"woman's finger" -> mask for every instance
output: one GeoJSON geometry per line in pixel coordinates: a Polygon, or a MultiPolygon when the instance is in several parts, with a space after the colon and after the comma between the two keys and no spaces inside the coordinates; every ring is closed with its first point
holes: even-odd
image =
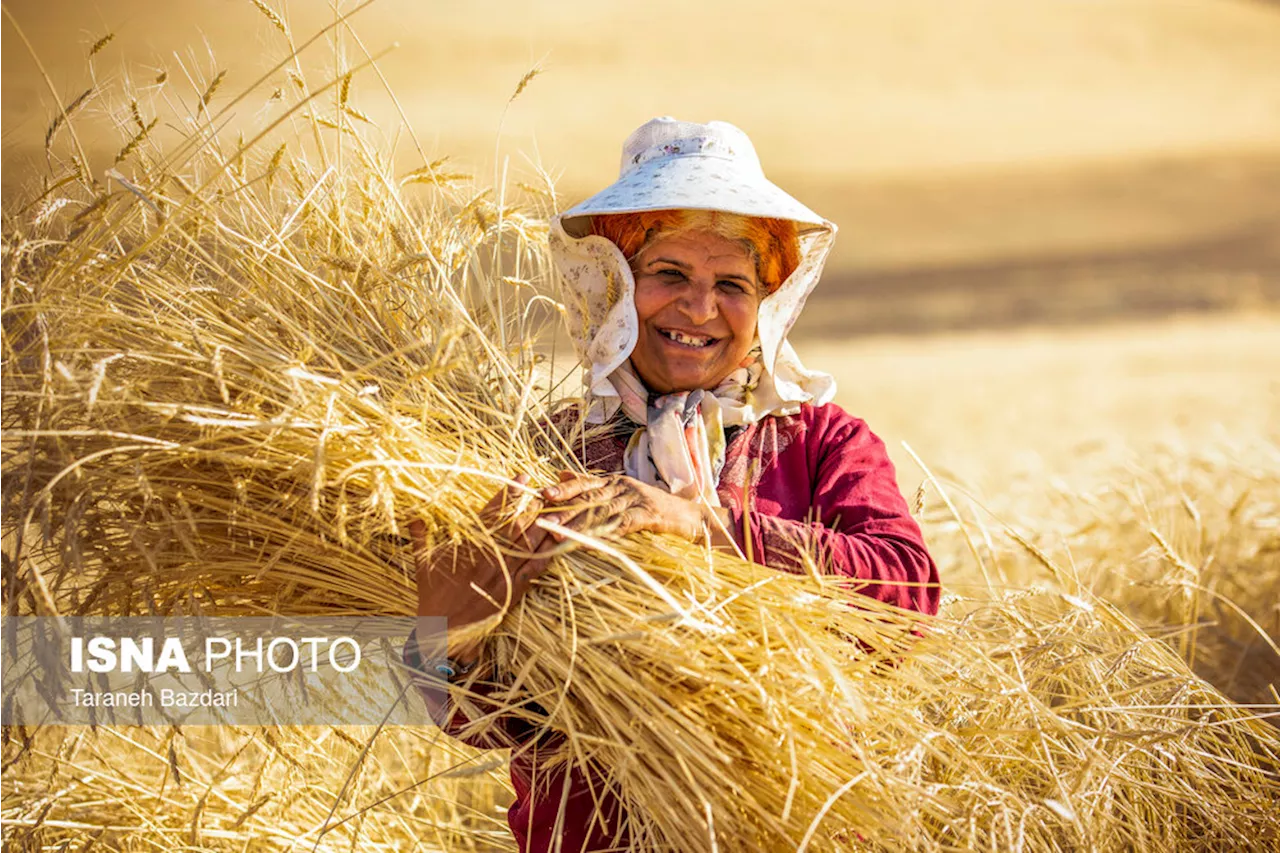
{"type": "Polygon", "coordinates": [[[550,541],[550,535],[547,530],[529,525],[522,530],[517,538],[512,539],[513,550],[519,552],[512,555],[509,561],[513,571],[519,570],[520,565],[532,559],[540,559],[537,555],[548,549],[554,543],[550,541]]]}
{"type": "Polygon", "coordinates": [[[530,531],[530,542],[534,554],[532,558],[523,561],[513,569],[513,603],[524,595],[532,581],[546,572],[550,566],[552,553],[557,546],[556,537],[544,529],[535,529],[530,531]]]}
{"type": "Polygon", "coordinates": [[[599,507],[623,495],[636,493],[630,484],[624,480],[601,480],[598,485],[571,498],[563,497],[547,502],[554,506],[563,517],[567,513],[578,513],[592,507],[599,507]]]}
{"type": "Polygon", "coordinates": [[[513,478],[514,482],[506,484],[496,491],[480,512],[481,519],[490,520],[500,517],[523,496],[529,492],[524,488],[529,480],[529,474],[521,472],[513,478]]]}
{"type": "Polygon", "coordinates": [[[543,502],[540,498],[525,496],[525,502],[503,527],[500,532],[505,541],[516,545],[520,542],[541,512],[544,506],[543,502]]]}
{"type": "Polygon", "coordinates": [[[559,484],[544,489],[542,495],[547,501],[560,502],[573,499],[585,493],[599,489],[608,485],[610,481],[604,478],[587,475],[585,476],[576,476],[572,479],[562,480],[559,484]]]}
{"type": "Polygon", "coordinates": [[[612,535],[624,536],[630,533],[649,530],[656,531],[660,530],[659,518],[649,509],[643,506],[634,506],[621,513],[616,517],[616,526],[612,535]]]}
{"type": "Polygon", "coordinates": [[[413,552],[415,556],[426,550],[426,524],[420,519],[414,519],[408,523],[407,527],[411,537],[413,552]]]}
{"type": "Polygon", "coordinates": [[[488,526],[504,515],[506,509],[511,503],[513,499],[512,489],[511,485],[503,485],[481,509],[478,518],[488,526]]]}
{"type": "Polygon", "coordinates": [[[421,579],[423,573],[429,569],[429,547],[426,535],[427,529],[425,523],[419,519],[414,519],[407,525],[411,540],[411,553],[414,563],[415,570],[421,579]]]}
{"type": "Polygon", "coordinates": [[[630,490],[626,490],[615,496],[598,509],[605,519],[613,520],[618,518],[628,511],[637,506],[638,496],[630,490]]]}
{"type": "Polygon", "coordinates": [[[614,517],[636,502],[638,495],[624,483],[617,482],[587,493],[582,496],[582,503],[572,506],[568,506],[548,517],[551,521],[579,531],[614,517]]]}
{"type": "Polygon", "coordinates": [[[504,487],[481,512],[481,520],[491,529],[497,543],[500,547],[518,550],[529,550],[522,546],[521,542],[525,532],[535,520],[543,505],[541,499],[520,488],[528,481],[527,475],[522,474],[516,477],[515,483],[504,487]]]}

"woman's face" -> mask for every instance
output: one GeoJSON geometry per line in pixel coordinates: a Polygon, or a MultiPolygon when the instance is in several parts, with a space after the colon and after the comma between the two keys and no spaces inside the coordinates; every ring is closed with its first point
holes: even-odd
{"type": "Polygon", "coordinates": [[[635,276],[635,302],[640,332],[630,362],[649,390],[659,393],[715,388],[744,360],[753,343],[761,294],[753,258],[741,243],[704,231],[691,231],[656,240],[631,261],[635,276]]]}

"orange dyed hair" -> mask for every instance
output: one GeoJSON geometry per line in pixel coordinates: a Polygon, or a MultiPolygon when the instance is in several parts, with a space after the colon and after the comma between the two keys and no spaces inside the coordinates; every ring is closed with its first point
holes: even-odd
{"type": "Polygon", "coordinates": [[[608,238],[620,248],[625,258],[630,261],[655,240],[692,230],[708,231],[725,238],[740,241],[749,251],[755,263],[757,278],[767,293],[773,293],[798,266],[800,258],[797,224],[790,220],[749,216],[717,211],[674,209],[592,216],[590,233],[608,238]]]}

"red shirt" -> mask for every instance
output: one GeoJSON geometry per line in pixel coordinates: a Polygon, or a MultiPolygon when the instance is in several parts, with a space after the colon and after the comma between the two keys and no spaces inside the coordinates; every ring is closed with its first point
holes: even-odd
{"type": "MultiPolygon", "coordinates": [[[[796,415],[768,417],[731,435],[717,490],[722,505],[730,510],[737,545],[763,565],[790,571],[800,569],[795,543],[802,542],[824,570],[854,579],[857,591],[883,601],[931,615],[937,612],[940,590],[937,571],[899,488],[883,442],[861,421],[832,404],[803,407],[796,415]]],[[[452,707],[441,728],[465,742],[481,748],[513,747],[510,773],[517,796],[507,817],[521,851],[628,850],[624,815],[617,797],[603,786],[602,775],[576,768],[541,769],[538,755],[554,751],[563,737],[513,715],[500,715],[484,737],[464,733],[469,719],[452,707]]],[[[589,471],[621,472],[629,427],[598,436],[579,449],[589,471]]],[[[502,703],[486,707],[483,695],[502,688],[488,684],[475,689],[481,696],[473,701],[480,714],[495,712],[502,703]]],[[[554,419],[567,436],[574,417],[554,419]]],[[[441,710],[428,694],[428,706],[441,710]]]]}

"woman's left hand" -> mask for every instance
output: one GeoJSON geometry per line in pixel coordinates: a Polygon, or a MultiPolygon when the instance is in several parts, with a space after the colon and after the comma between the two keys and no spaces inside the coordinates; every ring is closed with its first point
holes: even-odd
{"type": "Polygon", "coordinates": [[[575,474],[562,470],[559,484],[543,490],[542,495],[548,507],[557,507],[561,510],[544,518],[579,532],[603,527],[612,537],[640,531],[674,535],[693,541],[701,540],[708,525],[714,532],[716,523],[698,503],[671,494],[630,477],[620,474],[603,477],[575,474]]]}

